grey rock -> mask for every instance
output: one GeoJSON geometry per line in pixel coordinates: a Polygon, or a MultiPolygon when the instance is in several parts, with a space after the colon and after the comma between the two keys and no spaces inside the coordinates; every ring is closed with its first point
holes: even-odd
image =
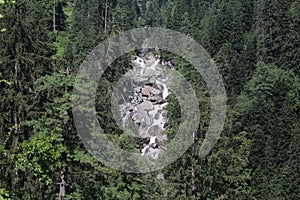
{"type": "Polygon", "coordinates": [[[150,148],[147,149],[145,153],[146,156],[151,160],[156,160],[157,159],[160,152],[160,149],[156,148],[154,149],[150,147],[150,148]]]}
{"type": "Polygon", "coordinates": [[[163,131],[159,126],[155,125],[153,126],[152,126],[149,128],[148,133],[149,135],[154,136],[158,135],[163,131]]]}
{"type": "Polygon", "coordinates": [[[145,100],[140,104],[138,105],[138,109],[141,109],[147,111],[153,110],[154,108],[153,104],[149,101],[145,100]]]}
{"type": "Polygon", "coordinates": [[[162,91],[158,89],[156,89],[153,87],[149,87],[149,89],[150,93],[154,95],[158,95],[162,93],[162,91]]]}
{"type": "Polygon", "coordinates": [[[156,82],[156,78],[157,77],[153,76],[152,77],[148,79],[148,83],[150,84],[154,84],[156,82]]]}
{"type": "Polygon", "coordinates": [[[168,140],[168,138],[166,134],[158,134],[157,137],[160,142],[163,142],[168,140]]]}
{"type": "Polygon", "coordinates": [[[149,68],[145,70],[144,75],[145,76],[147,77],[156,76],[156,70],[150,68],[149,70],[149,68]]]}
{"type": "Polygon", "coordinates": [[[151,125],[151,121],[149,117],[148,116],[144,118],[142,118],[141,125],[141,126],[145,127],[151,125]]]}
{"type": "Polygon", "coordinates": [[[151,121],[149,117],[147,112],[144,110],[140,108],[137,108],[137,109],[133,116],[133,120],[141,126],[147,126],[151,125],[151,121]]]}

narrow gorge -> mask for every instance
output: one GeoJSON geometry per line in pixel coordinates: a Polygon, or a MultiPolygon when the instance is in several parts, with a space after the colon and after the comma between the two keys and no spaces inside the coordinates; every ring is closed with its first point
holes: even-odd
{"type": "Polygon", "coordinates": [[[168,79],[168,73],[172,68],[171,64],[160,60],[159,56],[150,55],[144,57],[134,56],[131,61],[133,66],[133,68],[120,79],[117,85],[118,90],[122,91],[119,99],[122,103],[120,106],[120,110],[122,118],[121,124],[124,131],[136,137],[143,138],[144,144],[142,148],[140,149],[141,155],[153,161],[157,159],[160,153],[165,150],[164,143],[168,140],[168,136],[164,132],[168,123],[167,114],[165,109],[168,104],[166,99],[170,92],[167,86],[168,79]]]}

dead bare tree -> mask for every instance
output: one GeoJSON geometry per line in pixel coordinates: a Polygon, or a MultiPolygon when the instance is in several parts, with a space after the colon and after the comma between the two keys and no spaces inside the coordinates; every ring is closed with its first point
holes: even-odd
{"type": "Polygon", "coordinates": [[[56,32],[56,0],[53,0],[53,32],[56,32]]]}
{"type": "MultiPolygon", "coordinates": [[[[195,184],[195,171],[193,163],[191,163],[191,168],[192,182],[192,191],[193,199],[196,199],[195,192],[196,189],[195,184]]],[[[194,153],[194,148],[195,144],[194,146],[195,138],[195,132],[193,132],[193,146],[192,148],[194,153]]]]}
{"type": "Polygon", "coordinates": [[[65,179],[65,168],[62,168],[60,172],[61,182],[57,184],[61,185],[60,186],[59,196],[59,200],[65,200],[66,190],[66,186],[68,185],[65,180],[64,177],[65,179]]]}
{"type": "Polygon", "coordinates": [[[107,20],[108,16],[108,0],[106,0],[105,5],[105,14],[104,19],[105,17],[104,22],[104,33],[107,34],[107,25],[108,21],[107,23],[108,18],[107,20]]]}

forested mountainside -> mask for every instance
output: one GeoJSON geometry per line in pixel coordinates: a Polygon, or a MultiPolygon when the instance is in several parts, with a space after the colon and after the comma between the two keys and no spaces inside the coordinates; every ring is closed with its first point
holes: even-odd
{"type": "MultiPolygon", "coordinates": [[[[300,199],[300,15],[300,0],[94,0],[0,0],[0,177],[0,200],[51,199],[115,200],[206,199],[300,199]],[[148,55],[158,55],[189,81],[195,91],[199,106],[199,126],[192,146],[177,160],[160,171],[136,174],[122,172],[111,168],[98,161],[84,146],[76,130],[72,113],[72,94],[77,71],[89,52],[106,39],[123,31],[140,27],[161,27],[181,32],[190,36],[206,49],[222,75],[227,95],[227,112],[226,121],[221,136],[213,150],[205,157],[199,158],[198,153],[208,128],[211,108],[209,93],[201,76],[192,65],[177,55],[153,49],[148,49],[148,55]]],[[[99,123],[110,140],[124,150],[139,152],[143,147],[143,141],[124,134],[117,126],[110,108],[112,87],[121,76],[132,69],[131,57],[138,54],[132,51],[117,59],[105,72],[98,86],[96,98],[96,108],[99,123]]],[[[171,140],[178,129],[181,120],[180,105],[175,95],[170,94],[166,99],[170,103],[166,106],[168,121],[165,133],[171,140]]]]}

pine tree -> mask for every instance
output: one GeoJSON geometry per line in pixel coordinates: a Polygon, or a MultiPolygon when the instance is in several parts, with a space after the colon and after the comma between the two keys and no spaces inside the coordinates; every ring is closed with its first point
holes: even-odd
{"type": "MultiPolygon", "coordinates": [[[[257,0],[255,3],[255,20],[254,24],[255,30],[254,30],[257,41],[257,59],[264,62],[278,64],[277,60],[283,52],[285,43],[287,39],[286,37],[288,33],[289,28],[288,26],[287,11],[289,7],[291,1],[287,0],[280,2],[271,1],[267,0],[257,0]]],[[[282,67],[284,66],[278,65],[276,65],[282,67]]]]}
{"type": "Polygon", "coordinates": [[[115,1],[101,0],[103,1],[93,0],[80,0],[75,2],[74,9],[72,16],[73,16],[70,33],[68,45],[64,58],[67,60],[75,71],[80,65],[89,52],[108,36],[108,32],[112,29],[110,24],[111,18],[111,11],[116,3],[115,1]]]}
{"type": "Polygon", "coordinates": [[[299,178],[299,172],[300,160],[299,158],[300,154],[299,143],[300,141],[299,126],[297,123],[292,131],[292,140],[288,148],[288,153],[285,155],[288,155],[288,160],[285,164],[285,166],[282,171],[282,177],[281,182],[283,189],[281,192],[282,197],[288,199],[297,199],[300,194],[300,191],[298,186],[300,183],[298,176],[299,178]]]}
{"type": "Polygon", "coordinates": [[[57,5],[56,3],[55,16],[55,21],[56,29],[59,31],[65,31],[67,27],[66,23],[66,19],[67,17],[63,10],[63,9],[65,5],[65,3],[61,1],[58,1],[57,5]]]}
{"type": "Polygon", "coordinates": [[[276,64],[277,62],[279,67],[280,66],[285,69],[292,69],[295,73],[296,74],[300,74],[299,57],[299,47],[298,49],[300,38],[299,40],[300,34],[299,35],[300,30],[299,21],[300,15],[299,17],[300,9],[300,3],[298,2],[294,2],[292,3],[291,3],[286,15],[287,15],[288,27],[286,27],[287,29],[287,37],[283,44],[283,48],[282,53],[278,58],[276,64]]]}
{"type": "Polygon", "coordinates": [[[253,1],[215,1],[211,6],[201,23],[200,39],[201,43],[211,55],[216,62],[224,79],[225,84],[228,96],[230,101],[234,99],[240,92],[244,84],[254,72],[256,61],[256,51],[255,38],[251,32],[251,27],[253,11],[253,1]]]}
{"type": "Polygon", "coordinates": [[[33,119],[39,108],[33,107],[36,90],[34,83],[38,78],[52,72],[52,63],[51,56],[55,53],[54,49],[49,40],[47,28],[47,16],[43,12],[46,5],[42,2],[30,1],[16,1],[15,5],[6,5],[3,7],[4,19],[0,21],[0,26],[7,27],[6,31],[0,35],[0,55],[2,63],[0,69],[1,73],[6,77],[8,81],[12,82],[14,86],[4,86],[1,90],[1,96],[5,97],[1,103],[1,133],[4,143],[1,155],[1,160],[4,159],[4,163],[8,166],[7,170],[1,172],[1,177],[6,177],[4,183],[14,199],[28,198],[38,194],[30,194],[34,185],[30,184],[26,185],[26,181],[33,180],[33,171],[28,177],[21,167],[23,161],[26,162],[26,157],[20,157],[23,153],[27,155],[31,147],[37,145],[34,143],[35,137],[38,141],[38,136],[33,136],[32,128],[25,123],[25,121],[33,119]],[[7,155],[2,153],[7,151],[11,152],[7,155]],[[30,138],[33,140],[32,143],[26,140],[30,138]]]}
{"type": "Polygon", "coordinates": [[[252,178],[251,182],[252,192],[253,196],[260,196],[264,198],[280,198],[280,192],[282,191],[281,172],[287,160],[287,148],[292,140],[291,130],[297,121],[298,117],[297,111],[299,104],[299,98],[298,96],[299,86],[297,77],[292,72],[283,70],[278,68],[273,65],[266,65],[263,63],[259,63],[258,67],[251,80],[246,85],[244,90],[238,99],[238,103],[235,108],[239,115],[239,129],[249,133],[249,138],[252,138],[252,144],[249,158],[252,178]]]}

